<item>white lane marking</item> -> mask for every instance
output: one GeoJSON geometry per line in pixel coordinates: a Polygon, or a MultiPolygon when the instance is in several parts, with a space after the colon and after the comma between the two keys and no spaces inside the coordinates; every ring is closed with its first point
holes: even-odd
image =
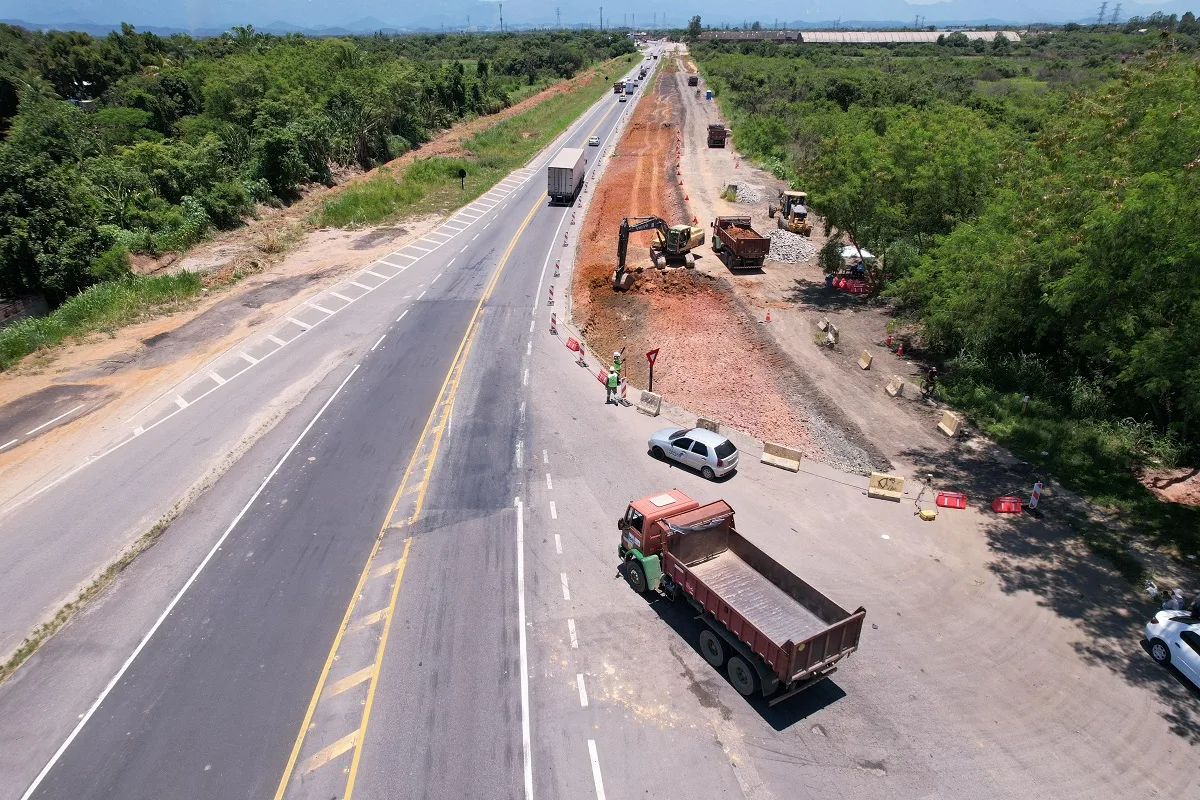
{"type": "Polygon", "coordinates": [[[258,359],[251,356],[244,352],[239,351],[238,355],[245,360],[250,364],[253,365],[258,363],[258,359]]]}
{"type": "Polygon", "coordinates": [[[395,268],[403,270],[405,269],[417,260],[417,258],[403,253],[393,253],[379,259],[379,263],[384,263],[395,268]],[[407,258],[412,260],[407,264],[398,265],[386,260],[398,256],[407,258]]]}
{"type": "Polygon", "coordinates": [[[357,281],[351,280],[349,283],[362,289],[368,292],[372,291],[374,287],[372,287],[357,281]]]}
{"type": "Polygon", "coordinates": [[[140,426],[133,428],[133,433],[135,437],[139,436],[145,432],[144,428],[140,426]]]}
{"type": "Polygon", "coordinates": [[[585,708],[588,706],[588,701],[583,674],[577,674],[576,678],[579,695],[580,705],[585,708]]]}
{"type": "Polygon", "coordinates": [[[480,234],[478,233],[472,237],[472,241],[473,241],[478,238],[480,234]]]}
{"type": "Polygon", "coordinates": [[[533,800],[532,754],[530,720],[528,653],[526,635],[526,626],[524,554],[523,504],[517,500],[517,558],[519,654],[521,682],[522,738],[524,769],[524,800],[533,800]]]}
{"type": "MultiPolygon", "coordinates": [[[[424,253],[428,253],[433,252],[433,249],[428,249],[420,247],[415,244],[411,244],[406,246],[406,247],[419,250],[424,253]]],[[[424,241],[423,239],[418,241],[424,241]]]]}
{"type": "MultiPolygon", "coordinates": [[[[430,285],[432,286],[444,273],[440,272],[431,280],[430,285]]],[[[451,261],[447,263],[447,268],[453,262],[452,258],[451,261]]]]}
{"type": "Polygon", "coordinates": [[[396,322],[397,322],[401,321],[408,312],[407,308],[396,320],[396,322]]]}
{"type": "Polygon", "coordinates": [[[214,371],[210,371],[207,376],[219,385],[223,385],[226,383],[226,379],[225,379],[214,371]]]}
{"type": "Polygon", "coordinates": [[[546,476],[546,480],[547,490],[552,491],[553,489],[551,474],[547,472],[546,476]]]}
{"type": "Polygon", "coordinates": [[[518,441],[516,445],[515,455],[516,465],[519,470],[522,467],[523,457],[523,441],[518,441]]]}
{"type": "Polygon", "coordinates": [[[180,601],[272,479],[333,401],[357,371],[360,365],[355,366],[295,440],[245,504],[140,641],[131,654],[108,683],[94,702],[82,716],[75,727],[41,770],[19,800],[30,800],[46,776],[93,716],[162,624],[171,614],[180,601]]]}
{"type": "Polygon", "coordinates": [[[457,216],[469,218],[472,222],[478,219],[482,215],[475,215],[469,214],[464,211],[460,211],[457,216]]]}
{"type": "Polygon", "coordinates": [[[379,338],[376,343],[372,346],[371,351],[374,352],[383,341],[386,335],[387,334],[382,334],[379,338]]]}
{"type": "Polygon", "coordinates": [[[460,253],[464,252],[468,247],[470,245],[464,245],[463,248],[460,249],[460,253]]]}
{"type": "Polygon", "coordinates": [[[536,316],[539,307],[540,293],[540,288],[544,283],[548,268],[549,263],[559,244],[559,240],[557,234],[561,231],[566,221],[565,208],[563,214],[553,236],[551,238],[552,243],[545,258],[542,271],[538,281],[539,292],[535,293],[535,300],[531,312],[531,316],[536,316]]]}
{"type": "Polygon", "coordinates": [[[562,555],[562,548],[561,535],[556,533],[554,536],[556,551],[557,554],[562,555]]]}
{"type": "Polygon", "coordinates": [[[522,401],[519,406],[519,415],[521,424],[523,424],[525,420],[526,402],[522,401]]]}
{"type": "Polygon", "coordinates": [[[560,573],[561,586],[564,600],[570,601],[570,596],[568,578],[565,573],[560,573]]]}
{"type": "Polygon", "coordinates": [[[330,295],[343,301],[347,303],[352,303],[353,299],[339,293],[335,291],[330,291],[330,295]]]}
{"type": "Polygon", "coordinates": [[[490,226],[491,222],[489,221],[490,222],[486,223],[485,224],[481,230],[486,230],[486,228],[490,226]]]}
{"type": "Polygon", "coordinates": [[[535,322],[531,320],[530,327],[530,332],[533,332],[535,324],[535,322]]]}
{"type": "Polygon", "coordinates": [[[547,450],[543,450],[543,460],[545,464],[548,464],[548,452],[547,450]]]}
{"type": "Polygon", "coordinates": [[[11,446],[16,443],[19,439],[14,439],[0,446],[0,450],[3,450],[11,446]]]}
{"type": "Polygon", "coordinates": [[[523,375],[523,385],[527,385],[528,383],[528,369],[525,369],[523,375]]]}
{"type": "Polygon", "coordinates": [[[556,506],[554,501],[550,501],[549,505],[550,509],[551,518],[555,520],[557,519],[557,513],[556,506]]]}
{"type": "Polygon", "coordinates": [[[284,346],[289,342],[273,334],[269,334],[267,338],[279,346],[284,346]]]}
{"type": "MultiPolygon", "coordinates": [[[[425,238],[422,238],[417,240],[433,245],[435,249],[443,243],[430,240],[425,238]]],[[[415,246],[414,244],[409,246],[415,246]]],[[[416,249],[421,249],[420,247],[416,249]]]]}
{"type": "MultiPolygon", "coordinates": [[[[449,234],[440,233],[437,229],[427,234],[426,233],[426,237],[433,236],[442,236],[447,239],[454,238],[449,234]]],[[[440,242],[436,244],[441,244],[440,242]]]]}
{"type": "Polygon", "coordinates": [[[402,299],[404,300],[408,300],[413,296],[410,294],[406,295],[404,295],[402,299]]]}
{"type": "Polygon", "coordinates": [[[293,317],[289,317],[285,318],[290,322],[300,327],[304,331],[309,330],[312,326],[293,317]]]}
{"type": "Polygon", "coordinates": [[[369,269],[366,270],[364,270],[365,273],[381,279],[381,280],[386,281],[391,277],[380,274],[369,269]]]}
{"type": "Polygon", "coordinates": [[[174,401],[178,407],[182,410],[187,408],[189,404],[182,396],[176,395],[174,401]]]}
{"type": "Polygon", "coordinates": [[[80,409],[83,408],[84,404],[80,404],[64,413],[36,427],[25,434],[26,436],[31,435],[56,422],[74,413],[80,409]]]}
{"type": "Polygon", "coordinates": [[[589,738],[588,743],[589,754],[597,800],[606,800],[595,741],[589,738]]]}
{"type": "Polygon", "coordinates": [[[418,295],[417,300],[419,300],[425,296],[427,290],[424,290],[418,295]]]}
{"type": "Polygon", "coordinates": [[[308,306],[328,315],[332,315],[334,312],[315,303],[310,301],[305,304],[308,306]]]}
{"type": "Polygon", "coordinates": [[[527,356],[531,354],[532,341],[531,343],[531,341],[527,343],[527,356]]]}
{"type": "Polygon", "coordinates": [[[567,623],[571,647],[573,649],[578,649],[578,641],[575,623],[574,619],[568,619],[567,623]]]}

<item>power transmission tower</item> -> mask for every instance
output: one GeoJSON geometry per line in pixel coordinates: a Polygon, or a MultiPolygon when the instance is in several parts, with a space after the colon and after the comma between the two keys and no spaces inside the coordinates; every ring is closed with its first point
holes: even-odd
{"type": "Polygon", "coordinates": [[[1117,24],[1119,20],[1120,13],[1122,8],[1122,3],[1117,3],[1112,14],[1111,19],[1111,24],[1117,24]]]}
{"type": "Polygon", "coordinates": [[[601,4],[600,9],[600,30],[603,31],[604,29],[604,20],[603,7],[601,4]]]}
{"type": "Polygon", "coordinates": [[[626,12],[622,17],[622,28],[628,28],[628,15],[626,12]]]}
{"type": "Polygon", "coordinates": [[[1106,10],[1108,4],[1106,0],[1100,4],[1097,24],[1103,24],[1106,10]]]}
{"type": "Polygon", "coordinates": [[[557,6],[555,10],[556,14],[556,28],[561,29],[561,21],[560,8],[557,6]]]}
{"type": "Polygon", "coordinates": [[[499,8],[499,12],[500,32],[503,33],[504,29],[503,12],[502,14],[503,6],[502,2],[498,4],[499,8]]]}

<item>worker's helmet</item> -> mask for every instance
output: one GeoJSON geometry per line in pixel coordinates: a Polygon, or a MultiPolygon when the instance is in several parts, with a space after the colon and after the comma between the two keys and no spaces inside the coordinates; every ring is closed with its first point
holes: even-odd
{"type": "Polygon", "coordinates": [[[620,353],[618,352],[614,352],[613,355],[614,359],[619,359],[620,355],[620,353]]]}
{"type": "Polygon", "coordinates": [[[615,370],[614,370],[610,368],[609,373],[611,375],[616,375],[615,370]]]}

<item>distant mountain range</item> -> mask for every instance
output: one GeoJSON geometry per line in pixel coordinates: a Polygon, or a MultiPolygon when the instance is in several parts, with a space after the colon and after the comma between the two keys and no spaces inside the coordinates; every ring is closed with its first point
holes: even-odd
{"type": "MultiPolygon", "coordinates": [[[[213,36],[234,25],[250,24],[266,32],[332,36],[356,33],[455,30],[498,30],[500,22],[500,3],[475,0],[448,0],[421,4],[392,0],[261,0],[249,5],[237,0],[213,0],[203,3],[166,3],[149,0],[42,0],[34,11],[28,0],[0,0],[0,20],[28,28],[80,30],[99,35],[119,27],[121,20],[163,35],[179,32],[213,36]]],[[[755,0],[730,5],[726,0],[694,0],[686,4],[665,0],[614,0],[604,8],[606,26],[682,27],[690,16],[698,13],[706,25],[740,25],[758,20],[765,28],[776,25],[799,28],[912,26],[918,15],[926,25],[963,25],[1022,26],[1032,23],[1095,22],[1100,0],[1014,0],[1000,5],[992,0],[950,0],[928,3],[911,3],[904,0],[806,0],[785,6],[788,19],[779,18],[781,4],[755,0]]],[[[562,26],[599,25],[599,3],[586,9],[557,0],[506,0],[503,4],[505,28],[552,27],[556,22],[556,8],[561,8],[562,26]]],[[[1120,20],[1160,11],[1172,15],[1200,9],[1200,0],[1168,0],[1154,3],[1120,2],[1120,20]]],[[[1119,3],[1109,0],[1105,17],[1108,22],[1119,3]]]]}

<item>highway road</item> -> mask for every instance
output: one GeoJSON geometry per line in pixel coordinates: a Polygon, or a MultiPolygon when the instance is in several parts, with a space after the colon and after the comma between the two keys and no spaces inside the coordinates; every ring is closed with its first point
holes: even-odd
{"type": "Polygon", "coordinates": [[[376,763],[361,747],[377,695],[379,717],[397,712],[397,694],[379,671],[385,648],[410,685],[432,674],[435,685],[407,698],[436,713],[431,724],[373,724],[371,734],[411,737],[422,744],[425,783],[409,781],[386,796],[469,796],[488,786],[516,796],[527,782],[530,755],[520,721],[528,723],[513,546],[519,437],[535,308],[541,309],[573,210],[547,204],[542,165],[560,146],[582,146],[595,134],[603,145],[587,148],[590,168],[630,106],[607,94],[542,156],[448,220],[444,226],[320,296],[226,358],[192,384],[151,407],[115,450],[9,509],[2,520],[0,581],[7,648],[61,598],[61,582],[38,579],[62,570],[55,549],[90,550],[99,564],[129,530],[153,524],[153,502],[131,502],[135,486],[153,487],[155,496],[178,497],[196,478],[186,467],[234,441],[274,403],[286,416],[179,518],[168,536],[130,569],[149,573],[143,586],[132,575],[45,648],[0,690],[0,732],[15,745],[0,756],[0,797],[348,797],[356,777],[378,786],[397,762],[376,763]],[[427,768],[452,757],[474,764],[452,781],[427,768]],[[54,530],[56,549],[29,545],[54,530]],[[315,374],[311,391],[290,389],[315,374]]]}

